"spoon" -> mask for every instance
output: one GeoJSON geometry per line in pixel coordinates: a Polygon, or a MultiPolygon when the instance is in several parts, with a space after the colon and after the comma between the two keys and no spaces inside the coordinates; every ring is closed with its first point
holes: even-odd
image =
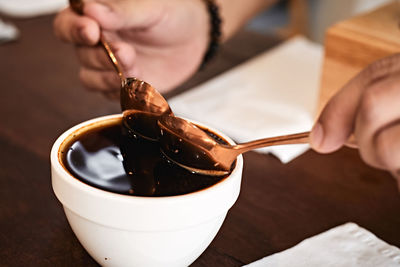
{"type": "Polygon", "coordinates": [[[172,116],[165,115],[159,119],[158,124],[161,130],[160,139],[161,152],[171,161],[180,166],[192,172],[206,175],[217,176],[221,176],[229,174],[238,155],[254,149],[264,147],[276,145],[308,143],[310,132],[306,132],[282,136],[261,139],[236,145],[230,145],[225,142],[218,141],[213,134],[198,127],[192,123],[181,118],[172,116]]]}
{"type": "MultiPolygon", "coordinates": [[[[165,98],[153,87],[149,84],[136,78],[125,78],[121,67],[109,43],[101,32],[100,37],[100,45],[104,48],[118,75],[121,81],[120,101],[123,114],[123,125],[127,128],[130,135],[136,138],[139,136],[148,140],[154,141],[158,140],[159,132],[157,121],[162,114],[173,114],[165,98]]],[[[69,0],[70,6],[73,11],[80,15],[83,15],[84,4],[82,0],[69,0]]]]}
{"type": "MultiPolygon", "coordinates": [[[[141,137],[151,141],[159,141],[162,153],[170,160],[180,166],[196,173],[215,176],[225,175],[229,173],[236,158],[240,154],[253,149],[274,145],[308,143],[309,132],[262,139],[246,143],[233,146],[217,142],[212,136],[193,124],[181,118],[174,116],[166,100],[149,84],[136,78],[125,78],[119,63],[109,44],[101,33],[100,38],[100,43],[105,50],[121,80],[121,92],[120,96],[123,115],[123,123],[129,134],[135,138],[141,137]]],[[[84,4],[82,0],[69,0],[71,8],[78,14],[82,15],[84,4]]]]}

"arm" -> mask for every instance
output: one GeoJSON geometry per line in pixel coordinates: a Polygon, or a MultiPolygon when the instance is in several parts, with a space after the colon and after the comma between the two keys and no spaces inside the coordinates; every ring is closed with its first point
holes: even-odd
{"type": "Polygon", "coordinates": [[[247,1],[239,0],[216,0],[217,4],[220,6],[221,14],[223,21],[223,30],[222,28],[223,36],[223,40],[226,40],[233,36],[237,31],[253,17],[262,11],[275,4],[279,0],[251,0],[247,1]]]}

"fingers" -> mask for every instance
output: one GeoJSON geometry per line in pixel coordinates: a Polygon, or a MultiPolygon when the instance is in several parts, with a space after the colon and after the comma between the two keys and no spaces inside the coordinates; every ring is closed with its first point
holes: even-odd
{"type": "Polygon", "coordinates": [[[363,84],[363,79],[358,77],[351,81],[337,94],[330,100],[322,112],[317,122],[314,126],[310,135],[311,145],[316,151],[323,153],[330,153],[340,148],[350,136],[353,131],[353,126],[357,107],[363,84]]]}
{"type": "Polygon", "coordinates": [[[379,163],[378,167],[391,171],[393,175],[397,178],[400,184],[400,124],[400,120],[399,120],[391,124],[380,130],[376,136],[374,142],[376,150],[376,154],[379,159],[379,163]]]}
{"type": "MultiPolygon", "coordinates": [[[[80,75],[81,80],[85,87],[89,89],[104,92],[111,92],[115,91],[119,92],[120,86],[120,82],[112,64],[106,53],[101,46],[93,46],[99,42],[100,34],[100,28],[96,21],[86,16],[81,16],[74,13],[71,9],[67,8],[58,14],[54,22],[54,29],[57,36],[62,40],[79,44],[77,47],[77,54],[82,67],[80,75]]],[[[111,42],[111,46],[119,62],[127,75],[133,72],[133,67],[135,60],[136,54],[133,46],[123,42],[111,42]]]]}
{"type": "Polygon", "coordinates": [[[115,92],[119,92],[121,86],[121,82],[116,72],[112,70],[106,71],[101,71],[84,68],[81,68],[80,75],[80,79],[83,85],[90,90],[99,91],[105,93],[115,92]]]}
{"type": "Polygon", "coordinates": [[[69,8],[66,8],[57,15],[54,21],[54,31],[57,37],[64,41],[77,44],[92,45],[97,44],[100,38],[100,28],[107,30],[117,30],[130,27],[138,30],[153,26],[162,19],[165,12],[163,12],[163,5],[154,5],[154,2],[145,1],[118,0],[120,1],[105,1],[101,2],[93,1],[84,4],[84,16],[78,15],[69,8]]]}
{"type": "MultiPolygon", "coordinates": [[[[114,68],[103,47],[99,46],[94,47],[86,46],[78,46],[77,49],[77,54],[81,64],[85,68],[104,71],[107,70],[113,70],[114,68]]],[[[126,43],[122,42],[116,42],[111,44],[112,49],[123,69],[127,71],[133,67],[135,61],[136,55],[134,48],[130,45],[126,43]]]]}
{"type": "Polygon", "coordinates": [[[93,45],[99,42],[100,34],[100,30],[99,26],[96,21],[88,17],[75,14],[70,8],[66,8],[57,15],[53,23],[55,35],[60,39],[64,41],[73,43],[77,44],[88,45],[93,45]]]}
{"type": "MultiPolygon", "coordinates": [[[[121,82],[119,77],[117,74],[111,61],[108,57],[103,47],[99,46],[94,47],[84,46],[79,46],[77,50],[78,57],[82,65],[80,73],[80,78],[84,86],[90,90],[104,92],[115,92],[119,93],[121,82]]],[[[135,57],[136,55],[133,47],[125,43],[112,43],[112,48],[122,67],[125,75],[132,76],[138,75],[135,69],[135,57]]],[[[115,96],[111,94],[111,98],[115,96]]],[[[108,94],[107,98],[110,98],[108,94]]]]}
{"type": "Polygon", "coordinates": [[[84,13],[99,23],[102,28],[106,30],[117,30],[125,28],[134,28],[138,29],[150,27],[154,25],[162,19],[164,12],[165,3],[162,0],[158,5],[154,5],[155,2],[143,0],[139,1],[125,0],[119,0],[117,1],[92,1],[85,4],[84,13]]]}
{"type": "Polygon", "coordinates": [[[119,101],[120,99],[120,91],[114,91],[110,92],[104,92],[103,95],[108,99],[114,101],[119,101]]]}
{"type": "MultiPolygon", "coordinates": [[[[386,151],[394,152],[392,148],[385,146],[391,142],[395,142],[397,138],[386,132],[392,132],[391,128],[399,122],[400,118],[400,110],[398,107],[398,102],[400,99],[400,74],[394,74],[389,77],[374,84],[365,89],[362,94],[356,116],[354,133],[359,147],[361,156],[366,163],[378,168],[388,169],[390,160],[386,155],[386,151]],[[382,139],[387,133],[389,138],[387,141],[382,139]]],[[[400,139],[400,134],[396,137],[400,139]]]]}
{"type": "Polygon", "coordinates": [[[400,190],[400,111],[398,103],[400,98],[400,55],[395,55],[374,63],[354,78],[336,95],[331,99],[321,114],[311,133],[311,144],[314,149],[320,152],[332,152],[348,142],[349,137],[353,135],[357,144],[361,156],[365,162],[372,166],[390,171],[397,180],[400,190]]]}
{"type": "Polygon", "coordinates": [[[396,179],[399,191],[400,191],[400,171],[398,168],[397,170],[392,172],[392,176],[396,179]]]}
{"type": "Polygon", "coordinates": [[[365,89],[376,82],[389,76],[393,73],[400,71],[400,55],[398,54],[378,61],[372,64],[344,86],[328,103],[322,112],[311,133],[311,146],[317,151],[323,153],[333,152],[343,146],[354,130],[355,126],[356,116],[361,97],[365,89]]]}

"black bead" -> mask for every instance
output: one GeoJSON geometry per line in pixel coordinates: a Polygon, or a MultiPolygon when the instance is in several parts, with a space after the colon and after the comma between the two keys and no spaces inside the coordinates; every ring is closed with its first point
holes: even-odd
{"type": "Polygon", "coordinates": [[[220,42],[221,36],[221,28],[222,20],[219,13],[219,8],[215,2],[214,0],[204,0],[204,1],[207,6],[208,12],[209,12],[211,28],[210,33],[210,40],[208,48],[204,56],[203,61],[200,68],[202,69],[216,54],[218,50],[220,42]]]}

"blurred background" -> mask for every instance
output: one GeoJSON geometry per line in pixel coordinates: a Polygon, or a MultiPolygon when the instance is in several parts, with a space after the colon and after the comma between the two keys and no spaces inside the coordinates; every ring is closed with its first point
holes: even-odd
{"type": "Polygon", "coordinates": [[[261,14],[248,24],[248,29],[267,34],[277,34],[285,37],[289,37],[296,34],[302,34],[308,37],[315,42],[323,43],[324,35],[325,30],[330,26],[339,21],[361,13],[366,12],[384,4],[391,2],[392,0],[305,0],[284,0],[275,5],[272,9],[268,10],[261,14]]]}
{"type": "MultiPolygon", "coordinates": [[[[264,34],[276,34],[285,38],[298,34],[302,34],[317,42],[322,43],[323,41],[325,29],[336,22],[362,12],[364,12],[391,1],[392,0],[338,0],[334,1],[328,0],[282,0],[272,8],[261,14],[249,23],[246,29],[264,34]]],[[[0,0],[0,18],[12,17],[15,18],[28,18],[53,13],[63,7],[67,4],[67,0],[38,0],[34,1],[26,0],[0,0]]],[[[3,23],[0,27],[3,25],[3,32],[5,32],[3,23]]]]}

